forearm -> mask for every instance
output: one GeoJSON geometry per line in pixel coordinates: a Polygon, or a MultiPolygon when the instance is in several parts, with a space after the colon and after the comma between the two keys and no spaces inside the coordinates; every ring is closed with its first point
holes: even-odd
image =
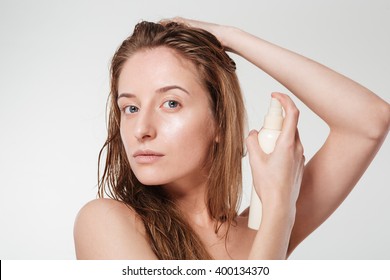
{"type": "Polygon", "coordinates": [[[227,48],[248,60],[267,73],[286,87],[329,125],[333,129],[345,132],[360,133],[374,137],[388,129],[390,112],[388,104],[370,91],[352,80],[312,60],[263,40],[236,28],[230,27],[221,28],[219,35],[223,43],[227,48]]]}
{"type": "Polygon", "coordinates": [[[262,220],[261,225],[257,233],[255,238],[248,258],[251,259],[287,259],[287,252],[290,239],[291,232],[293,227],[295,214],[287,213],[273,213],[270,215],[264,215],[262,220]]]}

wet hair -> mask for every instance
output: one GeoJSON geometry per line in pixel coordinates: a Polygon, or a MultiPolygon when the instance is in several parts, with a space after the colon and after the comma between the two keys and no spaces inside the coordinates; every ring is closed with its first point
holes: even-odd
{"type": "Polygon", "coordinates": [[[111,87],[109,99],[107,104],[109,112],[108,123],[108,136],[99,154],[99,184],[98,197],[107,196],[125,203],[129,208],[134,210],[143,222],[152,249],[159,259],[208,259],[212,258],[199,237],[187,222],[174,201],[161,187],[149,187],[144,185],[137,179],[130,166],[120,134],[120,121],[121,112],[117,105],[119,77],[126,61],[136,53],[143,50],[150,50],[161,47],[170,48],[183,58],[194,64],[203,83],[209,94],[210,103],[215,123],[215,133],[219,139],[210,144],[208,164],[210,168],[207,183],[206,202],[209,214],[215,221],[215,232],[221,231],[221,225],[226,224],[226,230],[223,235],[226,241],[230,226],[234,225],[241,198],[242,184],[242,170],[241,163],[244,152],[244,132],[245,112],[242,95],[235,70],[236,66],[216,37],[209,32],[174,22],[155,23],[143,21],[136,25],[131,36],[124,40],[113,56],[110,70],[111,78],[111,87]],[[105,159],[103,174],[101,170],[104,155],[105,159]]]}

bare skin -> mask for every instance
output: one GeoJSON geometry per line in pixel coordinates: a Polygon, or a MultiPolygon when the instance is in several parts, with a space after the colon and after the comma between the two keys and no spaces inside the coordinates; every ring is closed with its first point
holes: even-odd
{"type": "MultiPolygon", "coordinates": [[[[179,18],[176,21],[207,30],[215,35],[227,49],[240,55],[280,82],[329,125],[330,132],[324,144],[304,167],[305,160],[297,128],[299,112],[289,97],[278,92],[272,95],[280,101],[285,111],[286,115],[282,131],[273,153],[269,155],[263,153],[258,144],[256,130],[250,133],[246,141],[251,166],[254,185],[263,202],[263,218],[259,231],[247,229],[247,210],[237,220],[237,225],[232,227],[226,242],[214,233],[214,221],[208,216],[203,199],[204,195],[205,181],[191,182],[191,173],[197,169],[193,166],[189,167],[188,172],[180,178],[175,178],[173,172],[167,180],[167,185],[173,193],[177,194],[177,199],[187,217],[213,257],[217,259],[286,259],[301,242],[333,213],[351,191],[367,168],[386,137],[390,127],[390,106],[375,94],[353,81],[316,62],[260,39],[235,28],[179,18]]],[[[136,214],[120,202],[104,199],[89,202],[80,212],[75,225],[75,238],[77,259],[156,259],[150,248],[143,227],[136,214]]],[[[149,123],[143,133],[147,139],[156,132],[154,124],[149,123]]],[[[206,143],[215,139],[205,139],[206,143]]]]}

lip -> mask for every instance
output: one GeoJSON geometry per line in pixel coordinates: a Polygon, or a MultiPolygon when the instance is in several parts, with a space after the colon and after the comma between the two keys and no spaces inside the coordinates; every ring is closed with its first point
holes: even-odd
{"type": "Polygon", "coordinates": [[[133,155],[134,158],[137,163],[153,163],[157,161],[163,157],[164,155],[160,153],[150,150],[137,150],[133,155]]]}

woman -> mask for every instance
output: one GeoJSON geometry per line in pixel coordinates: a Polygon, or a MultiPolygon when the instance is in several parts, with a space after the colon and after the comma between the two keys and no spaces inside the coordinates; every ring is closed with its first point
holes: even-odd
{"type": "Polygon", "coordinates": [[[107,150],[105,168],[99,183],[99,199],[92,201],[82,208],[76,220],[74,232],[77,258],[82,259],[286,259],[298,244],[328,218],[347,196],[369,165],[388,133],[390,120],[390,106],[367,89],[345,77],[313,61],[267,42],[235,28],[179,18],[159,23],[140,22],[130,37],[124,41],[114,56],[111,67],[111,93],[108,138],[102,150],[107,150]],[[271,94],[283,105],[285,116],[282,131],[273,153],[267,155],[260,149],[257,139],[258,131],[251,131],[246,140],[255,188],[263,203],[263,217],[258,231],[248,229],[247,211],[237,214],[241,191],[241,160],[244,155],[244,106],[235,71],[235,64],[224,51],[231,51],[243,57],[279,81],[329,125],[330,132],[326,142],[306,166],[297,126],[299,112],[290,98],[280,93],[271,94]],[[102,198],[106,192],[112,199],[102,198]]]}

